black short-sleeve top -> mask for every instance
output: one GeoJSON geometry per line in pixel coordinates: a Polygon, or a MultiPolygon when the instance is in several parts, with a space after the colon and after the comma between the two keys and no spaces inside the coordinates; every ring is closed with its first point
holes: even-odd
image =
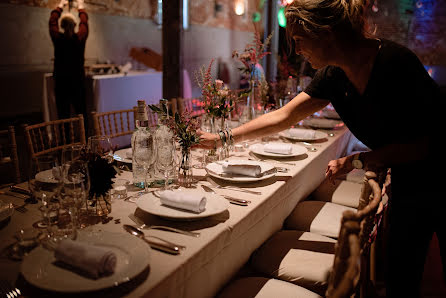
{"type": "Polygon", "coordinates": [[[441,95],[439,87],[429,75],[415,54],[408,49],[391,41],[383,39],[373,65],[370,77],[364,93],[361,95],[347,77],[341,67],[327,66],[318,70],[310,85],[304,91],[312,97],[330,101],[346,125],[355,136],[372,150],[388,144],[397,143],[408,143],[418,136],[433,136],[438,133],[437,129],[441,122],[438,108],[444,105],[444,100],[441,95]]]}

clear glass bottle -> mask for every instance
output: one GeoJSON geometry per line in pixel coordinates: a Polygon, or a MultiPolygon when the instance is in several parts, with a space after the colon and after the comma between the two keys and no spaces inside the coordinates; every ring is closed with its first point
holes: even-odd
{"type": "MultiPolygon", "coordinates": [[[[147,168],[148,164],[144,166],[144,163],[137,159],[137,155],[136,153],[140,151],[141,146],[148,143],[153,143],[153,136],[150,130],[149,125],[147,111],[147,107],[144,100],[138,100],[137,112],[135,116],[136,117],[135,122],[136,127],[135,131],[132,135],[131,141],[132,151],[132,161],[133,183],[136,186],[140,188],[144,188],[146,180],[147,168]]],[[[148,160],[153,160],[155,152],[149,152],[148,150],[147,155],[152,155],[144,157],[148,160]]]]}

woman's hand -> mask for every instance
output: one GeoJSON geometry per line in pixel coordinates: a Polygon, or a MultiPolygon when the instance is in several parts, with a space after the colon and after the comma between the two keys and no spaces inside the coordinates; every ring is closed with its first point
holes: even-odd
{"type": "Polygon", "coordinates": [[[328,164],[325,174],[326,178],[328,178],[331,183],[335,184],[335,179],[339,177],[348,173],[354,169],[352,165],[352,161],[354,157],[354,155],[350,155],[336,160],[331,160],[328,164]]]}
{"type": "Polygon", "coordinates": [[[219,136],[216,134],[209,133],[198,129],[197,132],[197,134],[200,138],[200,144],[196,146],[197,148],[210,149],[216,149],[219,144],[219,140],[220,140],[219,136]]]}

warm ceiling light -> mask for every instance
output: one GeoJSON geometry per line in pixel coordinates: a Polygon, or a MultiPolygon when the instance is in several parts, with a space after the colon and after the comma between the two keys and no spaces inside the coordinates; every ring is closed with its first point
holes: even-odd
{"type": "Polygon", "coordinates": [[[245,12],[245,5],[244,0],[236,0],[235,3],[234,8],[236,15],[243,15],[245,12]]]}

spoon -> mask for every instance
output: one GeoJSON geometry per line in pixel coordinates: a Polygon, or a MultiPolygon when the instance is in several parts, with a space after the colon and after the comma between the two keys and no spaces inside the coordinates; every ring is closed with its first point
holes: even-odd
{"type": "Polygon", "coordinates": [[[178,246],[159,243],[146,239],[145,236],[144,232],[137,228],[133,226],[125,224],[123,227],[127,232],[141,239],[147,243],[153,248],[158,250],[172,254],[178,255],[180,253],[180,249],[178,246]]]}

